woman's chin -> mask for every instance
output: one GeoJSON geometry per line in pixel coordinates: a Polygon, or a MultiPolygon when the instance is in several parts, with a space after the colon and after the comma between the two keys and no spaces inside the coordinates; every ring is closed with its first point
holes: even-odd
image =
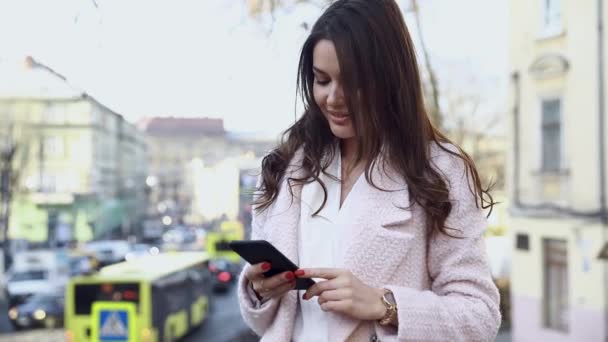
{"type": "Polygon", "coordinates": [[[336,127],[332,125],[331,124],[330,128],[334,136],[340,139],[349,139],[355,137],[354,129],[351,127],[336,127]]]}

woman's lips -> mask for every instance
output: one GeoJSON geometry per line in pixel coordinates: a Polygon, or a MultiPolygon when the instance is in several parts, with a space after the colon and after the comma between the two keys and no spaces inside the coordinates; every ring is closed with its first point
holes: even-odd
{"type": "Polygon", "coordinates": [[[329,116],[331,121],[336,124],[339,125],[344,125],[350,122],[350,117],[347,113],[343,113],[335,112],[328,111],[329,116]]]}

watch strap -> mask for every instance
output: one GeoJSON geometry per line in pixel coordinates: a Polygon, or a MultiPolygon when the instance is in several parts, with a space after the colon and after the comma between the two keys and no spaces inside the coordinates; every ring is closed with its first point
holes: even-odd
{"type": "Polygon", "coordinates": [[[378,322],[381,325],[385,326],[390,324],[393,320],[393,319],[397,314],[397,306],[394,300],[394,296],[390,290],[384,288],[384,293],[381,299],[387,310],[385,314],[378,322]]]}

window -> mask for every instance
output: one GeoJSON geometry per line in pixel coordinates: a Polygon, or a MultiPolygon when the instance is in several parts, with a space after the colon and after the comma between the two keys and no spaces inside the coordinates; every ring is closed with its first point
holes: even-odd
{"type": "Polygon", "coordinates": [[[518,233],[516,236],[516,249],[528,251],[530,249],[529,246],[529,238],[528,234],[518,233]]]}
{"type": "Polygon", "coordinates": [[[44,123],[49,124],[61,124],[65,123],[65,105],[57,103],[48,103],[45,109],[44,114],[44,123]]]}
{"type": "Polygon", "coordinates": [[[561,164],[561,101],[558,99],[554,99],[550,100],[543,100],[542,105],[542,166],[541,164],[542,171],[559,171],[561,164]]]}
{"type": "Polygon", "coordinates": [[[561,0],[541,0],[543,5],[542,6],[542,30],[543,34],[548,35],[559,34],[562,28],[561,19],[561,0]]]}
{"type": "Polygon", "coordinates": [[[90,315],[93,303],[99,301],[124,301],[131,302],[136,304],[136,309],[138,309],[140,290],[138,283],[105,283],[101,284],[79,284],[74,286],[75,297],[74,302],[76,315],[90,315]]]}
{"type": "Polygon", "coordinates": [[[64,144],[63,137],[59,136],[49,136],[44,139],[44,153],[45,157],[63,157],[65,153],[64,148],[64,144]]]}
{"type": "Polygon", "coordinates": [[[544,263],[544,297],[543,301],[544,311],[544,319],[545,327],[563,331],[568,331],[569,316],[568,297],[568,263],[567,242],[563,240],[546,239],[543,241],[544,263]]]}
{"type": "Polygon", "coordinates": [[[41,188],[39,189],[43,192],[50,193],[56,192],[57,190],[58,177],[56,175],[49,172],[44,172],[42,175],[41,188]]]}
{"type": "Polygon", "coordinates": [[[34,270],[32,271],[27,271],[15,273],[10,277],[10,281],[13,282],[29,281],[38,280],[43,280],[48,279],[48,274],[46,271],[42,270],[34,270]]]}

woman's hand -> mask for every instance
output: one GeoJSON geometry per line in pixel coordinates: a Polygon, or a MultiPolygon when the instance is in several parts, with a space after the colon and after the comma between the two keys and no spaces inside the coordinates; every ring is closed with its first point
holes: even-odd
{"type": "Polygon", "coordinates": [[[287,271],[268,278],[264,277],[263,273],[267,271],[271,268],[271,263],[265,262],[249,266],[245,273],[245,276],[252,285],[252,287],[259,299],[264,300],[280,297],[295,287],[295,277],[293,272],[287,271]]]}
{"type": "Polygon", "coordinates": [[[348,270],[342,269],[317,268],[315,269],[302,269],[295,272],[295,275],[300,278],[321,278],[327,280],[318,282],[307,290],[302,299],[308,300],[317,295],[322,310],[344,314],[353,318],[361,320],[378,320],[385,316],[386,309],[381,299],[384,293],[383,289],[376,289],[365,284],[357,278],[348,270]]]}

